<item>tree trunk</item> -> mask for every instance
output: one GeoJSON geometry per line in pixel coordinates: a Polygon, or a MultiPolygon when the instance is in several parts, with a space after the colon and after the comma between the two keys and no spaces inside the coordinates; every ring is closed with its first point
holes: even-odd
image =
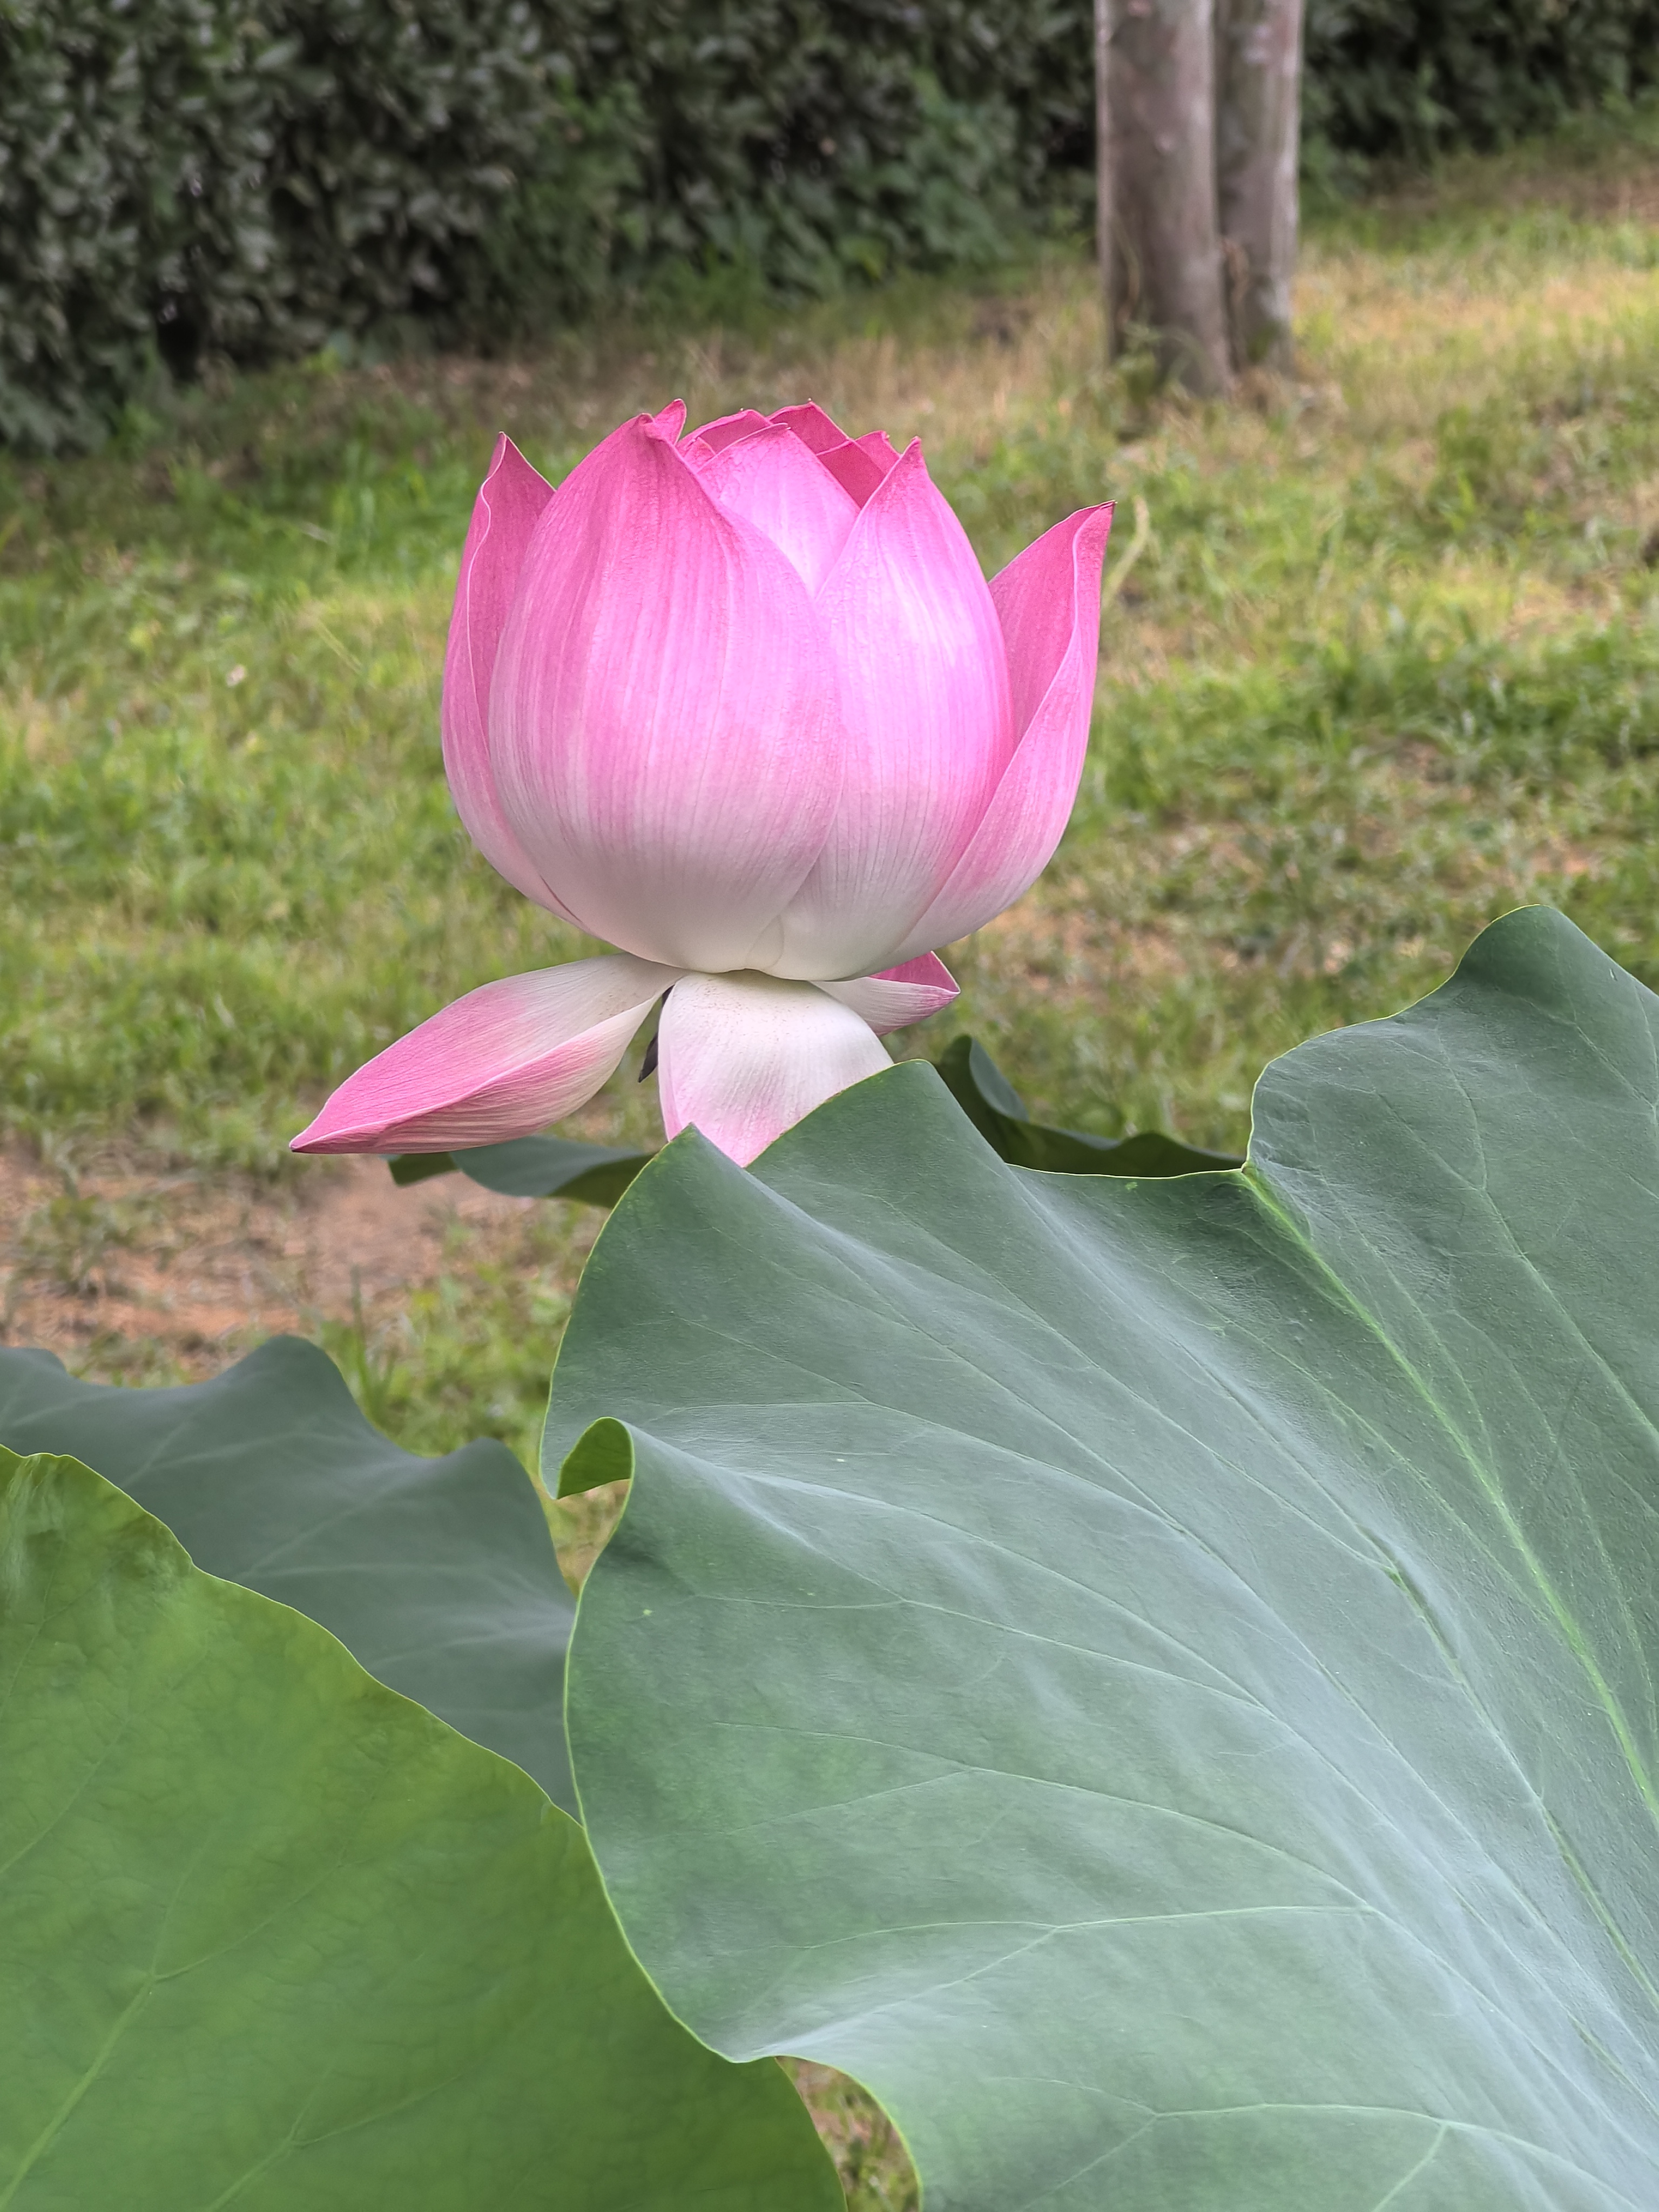
{"type": "Polygon", "coordinates": [[[1218,0],[1217,160],[1219,211],[1234,362],[1288,369],[1291,356],[1291,298],[1298,228],[1297,178],[1303,0],[1218,0]]]}
{"type": "Polygon", "coordinates": [[[1134,324],[1152,331],[1163,373],[1203,396],[1225,391],[1231,379],[1217,205],[1212,0],[1110,0],[1109,162],[1113,241],[1110,307],[1116,333],[1134,324]]]}
{"type": "Polygon", "coordinates": [[[1115,319],[1111,305],[1115,296],[1115,223],[1110,57],[1114,0],[1094,0],[1095,57],[1095,109],[1097,130],[1097,242],[1100,281],[1106,304],[1106,357],[1109,362],[1117,352],[1115,319]]]}

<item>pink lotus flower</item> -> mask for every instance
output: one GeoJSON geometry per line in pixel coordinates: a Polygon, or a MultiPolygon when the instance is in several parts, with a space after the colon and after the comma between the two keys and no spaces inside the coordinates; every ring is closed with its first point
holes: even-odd
{"type": "Polygon", "coordinates": [[[934,1012],[957,992],[933,950],[979,927],[1028,889],[1059,842],[1081,775],[1097,666],[1100,573],[1111,509],[1084,509],[1044,534],[988,586],[956,515],[929,480],[918,442],[900,456],[879,431],[850,441],[814,405],[728,416],[682,439],[681,405],[623,423],[554,490],[503,437],[480,493],[462,558],[441,700],[445,763],[461,820],[485,857],[527,897],[621,951],[474,989],[371,1060],[336,1091],[294,1147],[306,1152],[439,1151],[520,1136],[572,1112],[597,1092],[659,997],[659,1094],[669,1136],[691,1124],[743,1164],[831,1094],[890,1064],[878,1036],[934,1012]]]}

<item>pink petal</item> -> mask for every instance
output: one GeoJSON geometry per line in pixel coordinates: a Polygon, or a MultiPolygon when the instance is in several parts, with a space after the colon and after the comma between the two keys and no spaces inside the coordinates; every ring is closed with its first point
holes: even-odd
{"type": "Polygon", "coordinates": [[[743,515],[785,553],[815,593],[836,560],[858,516],[858,506],[796,436],[782,425],[765,425],[760,432],[727,445],[698,469],[701,482],[727,513],[743,515]]]}
{"type": "Polygon", "coordinates": [[[861,507],[867,503],[879,485],[885,472],[878,462],[857,444],[850,441],[818,456],[822,465],[861,507]]]}
{"type": "Polygon", "coordinates": [[[1045,533],[995,578],[990,587],[1006,637],[1016,712],[1024,726],[1019,744],[975,834],[942,888],[903,939],[902,953],[952,942],[980,927],[1018,898],[1042,872],[1060,841],[1071,811],[1086,752],[1098,659],[1100,574],[1113,514],[1109,506],[1080,511],[1045,533]]]}
{"type": "Polygon", "coordinates": [[[862,978],[823,982],[817,987],[851,1008],[878,1035],[884,1035],[921,1019],[947,1005],[957,996],[959,988],[938,957],[930,952],[898,967],[862,978]]]}
{"type": "Polygon", "coordinates": [[[810,401],[776,410],[769,421],[790,428],[813,453],[819,454],[850,442],[846,434],[817,404],[810,401]]]}
{"type": "Polygon", "coordinates": [[[710,455],[717,453],[732,443],[768,428],[768,418],[750,408],[727,416],[716,419],[690,433],[686,441],[687,445],[699,445],[710,455]]]}
{"type": "Polygon", "coordinates": [[[691,1125],[740,1164],[746,1164],[785,1130],[836,1092],[891,1064],[870,1028],[854,1012],[811,984],[784,981],[751,973],[692,976],[676,985],[665,1005],[659,1034],[660,1099],[665,1126],[671,1138],[691,1125]]]}
{"type": "Polygon", "coordinates": [[[896,465],[900,457],[884,431],[876,430],[864,434],[852,442],[862,453],[872,461],[884,477],[896,465]]]}
{"type": "Polygon", "coordinates": [[[928,479],[918,445],[913,444],[863,509],[840,561],[817,596],[838,661],[848,744],[844,791],[822,854],[785,915],[781,952],[758,963],[775,973],[823,978],[857,975],[889,963],[916,917],[935,896],[978,826],[1015,746],[1006,648],[992,598],[959,521],[928,479]]]}
{"type": "Polygon", "coordinates": [[[363,1066],[334,1092],[310,1127],[293,1140],[291,1150],[307,1153],[429,1152],[479,1146],[526,1134],[575,1110],[600,1089],[655,1000],[676,982],[680,971],[615,953],[486,984],[453,1003],[363,1066]]]}
{"type": "Polygon", "coordinates": [[[798,570],[751,523],[721,510],[659,428],[642,416],[612,433],[562,486],[537,526],[503,636],[489,707],[490,749],[503,809],[527,852],[597,934],[650,959],[714,970],[742,967],[775,945],[775,919],[821,851],[840,790],[844,739],[834,664],[823,625],[798,570]]]}
{"type": "Polygon", "coordinates": [[[470,836],[491,865],[524,895],[570,921],[577,920],[548,886],[502,814],[487,745],[485,712],[499,644],[531,536],[554,489],[528,463],[509,439],[499,437],[489,471],[477,496],[462,556],[447,651],[441,712],[444,763],[457,809],[470,836]]]}
{"type": "Polygon", "coordinates": [[[815,402],[781,410],[770,420],[792,429],[860,507],[866,504],[897,458],[883,433],[866,434],[858,441],[849,440],[815,402]]]}

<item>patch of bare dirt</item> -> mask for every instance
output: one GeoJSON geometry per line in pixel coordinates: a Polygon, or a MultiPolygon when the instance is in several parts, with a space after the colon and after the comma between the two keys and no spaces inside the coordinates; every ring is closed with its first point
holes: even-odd
{"type": "Polygon", "coordinates": [[[484,1252],[514,1244],[525,1212],[538,1202],[496,1195],[455,1174],[399,1189],[379,1159],[331,1161],[276,1188],[242,1177],[142,1174],[113,1164],[79,1172],[55,1169],[20,1147],[0,1152],[0,1340],[44,1346],[78,1366],[93,1346],[125,1343],[156,1366],[175,1365],[191,1376],[214,1372],[257,1340],[284,1330],[312,1333],[319,1320],[380,1309],[435,1279],[459,1231],[484,1252]]]}

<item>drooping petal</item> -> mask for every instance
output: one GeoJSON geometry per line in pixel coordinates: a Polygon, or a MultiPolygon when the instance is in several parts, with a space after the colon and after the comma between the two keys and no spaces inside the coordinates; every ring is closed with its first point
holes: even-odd
{"type": "Polygon", "coordinates": [[[700,481],[728,514],[740,514],[757,528],[787,556],[814,593],[839,556],[859,513],[858,505],[795,435],[785,426],[767,424],[757,434],[729,443],[699,468],[700,481]]]}
{"type": "Polygon", "coordinates": [[[836,655],[848,732],[847,771],[841,801],[822,854],[784,915],[781,951],[758,963],[775,973],[833,979],[890,963],[910,925],[946,879],[983,816],[1015,744],[1006,653],[991,596],[959,520],[928,479],[918,445],[913,444],[866,504],[817,600],[836,655]]]}
{"type": "Polygon", "coordinates": [[[689,977],[674,988],[665,1006],[659,1031],[659,1092],[665,1126],[671,1138],[691,1125],[741,1164],[746,1164],[785,1130],[836,1092],[891,1064],[871,1029],[851,1010],[811,984],[786,981],[751,972],[689,977]]]}
{"type": "Polygon", "coordinates": [[[1098,653],[1099,581],[1115,509],[1109,504],[1079,511],[1033,542],[993,580],[990,588],[1006,643],[1017,726],[1023,739],[1046,700],[1085,710],[1084,735],[1098,653]]]}
{"type": "Polygon", "coordinates": [[[791,428],[859,506],[865,505],[897,458],[883,432],[866,434],[859,440],[849,439],[819,406],[811,402],[779,410],[770,420],[791,428]]]}
{"type": "Polygon", "coordinates": [[[995,578],[990,588],[1006,634],[1017,714],[1026,718],[1021,740],[977,830],[943,887],[905,936],[901,950],[905,955],[953,941],[977,928],[1019,897],[1045,866],[1063,834],[1074,800],[1086,750],[1098,659],[1100,576],[1113,511],[1109,506],[1080,511],[1045,533],[995,578]]]}
{"type": "Polygon", "coordinates": [[[441,712],[444,763],[457,810],[471,838],[498,872],[529,898],[571,921],[576,920],[543,878],[501,812],[487,742],[487,702],[500,641],[535,525],[554,491],[508,438],[499,437],[489,471],[477,496],[463,552],[447,649],[441,712]]]}
{"type": "Polygon", "coordinates": [[[823,622],[797,569],[755,526],[717,505],[668,438],[643,416],[616,431],[566,480],[538,524],[502,640],[489,708],[490,750],[504,811],[532,858],[595,933],[642,956],[685,968],[743,967],[821,850],[840,789],[844,739],[835,666],[823,622]]]}
{"type": "Polygon", "coordinates": [[[913,1024],[941,1009],[958,995],[959,988],[936,955],[928,953],[897,967],[861,978],[822,982],[818,987],[851,1008],[879,1036],[913,1024]]]}
{"type": "Polygon", "coordinates": [[[480,1146],[525,1135],[577,1109],[606,1081],[654,1000],[676,982],[681,971],[616,953],[489,983],[463,996],[367,1063],[338,1088],[290,1149],[305,1153],[428,1152],[480,1146]]]}

